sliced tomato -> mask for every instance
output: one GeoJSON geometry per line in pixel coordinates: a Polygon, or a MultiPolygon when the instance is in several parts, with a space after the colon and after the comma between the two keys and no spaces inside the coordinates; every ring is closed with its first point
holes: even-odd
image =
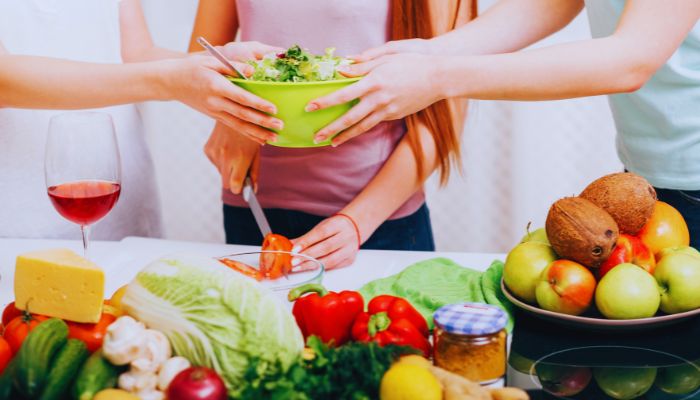
{"type": "Polygon", "coordinates": [[[16,354],[19,350],[24,340],[30,331],[34,329],[39,323],[50,318],[48,317],[39,315],[26,314],[13,318],[5,328],[3,335],[4,339],[8,342],[13,354],[16,354]]]}
{"type": "Polygon", "coordinates": [[[12,359],[13,353],[8,343],[5,339],[0,337],[0,374],[1,376],[7,365],[10,361],[12,359]]]}
{"type": "Polygon", "coordinates": [[[266,278],[275,279],[287,274],[292,270],[291,259],[291,254],[285,253],[266,253],[263,251],[273,251],[290,252],[293,247],[292,241],[282,235],[270,233],[265,238],[262,247],[263,252],[260,256],[260,269],[266,278]]]}
{"type": "Polygon", "coordinates": [[[106,331],[109,325],[116,320],[117,317],[113,314],[108,312],[103,312],[99,321],[95,324],[87,323],[81,323],[66,321],[69,329],[69,337],[83,341],[86,345],[88,350],[91,352],[98,350],[102,345],[106,331]]]}
{"type": "Polygon", "coordinates": [[[15,307],[15,302],[12,302],[7,305],[3,311],[2,316],[2,326],[6,326],[15,318],[22,315],[23,311],[20,310],[15,307]]]}
{"type": "Polygon", "coordinates": [[[218,260],[228,267],[244,275],[248,276],[257,280],[261,281],[264,277],[261,271],[251,266],[241,262],[229,259],[222,258],[218,260]]]}

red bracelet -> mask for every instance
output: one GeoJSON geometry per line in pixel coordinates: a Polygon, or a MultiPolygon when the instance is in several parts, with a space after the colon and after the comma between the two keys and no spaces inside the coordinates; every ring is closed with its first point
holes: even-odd
{"type": "Polygon", "coordinates": [[[350,221],[353,226],[355,231],[358,244],[358,250],[361,246],[361,237],[358,225],[357,224],[353,218],[346,214],[342,213],[337,213],[333,216],[338,216],[343,217],[350,221]]]}

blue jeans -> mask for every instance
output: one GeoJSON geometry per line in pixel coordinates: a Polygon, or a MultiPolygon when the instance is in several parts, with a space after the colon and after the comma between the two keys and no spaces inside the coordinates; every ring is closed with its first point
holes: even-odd
{"type": "MultiPolygon", "coordinates": [[[[398,219],[385,221],[362,246],[362,249],[393,250],[434,251],[435,248],[428,207],[424,203],[414,214],[398,219]]],[[[261,245],[263,238],[251,212],[248,208],[235,207],[224,204],[224,224],[227,243],[231,244],[252,245],[257,246],[261,245]]],[[[302,236],[327,217],[319,216],[293,210],[279,209],[265,209],[265,214],[274,232],[292,238],[302,236]]]]}
{"type": "Polygon", "coordinates": [[[663,189],[656,188],[658,200],[668,203],[679,211],[683,216],[688,226],[690,234],[690,245],[700,250],[700,191],[687,191],[663,189]]]}

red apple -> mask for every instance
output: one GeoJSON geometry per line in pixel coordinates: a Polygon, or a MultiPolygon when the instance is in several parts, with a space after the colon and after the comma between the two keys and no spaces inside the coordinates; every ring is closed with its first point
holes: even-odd
{"type": "Polygon", "coordinates": [[[568,260],[555,260],[543,271],[536,289],[536,299],[540,307],[546,310],[573,315],[578,315],[587,310],[592,301],[595,292],[596,282],[595,278],[590,270],[578,263],[568,260]]]}
{"type": "Polygon", "coordinates": [[[598,271],[598,276],[601,280],[604,275],[614,267],[620,264],[627,263],[635,264],[653,275],[656,264],[654,255],[644,243],[637,237],[626,234],[620,234],[615,247],[610,256],[600,267],[598,271]]]}
{"type": "Polygon", "coordinates": [[[658,258],[661,250],[668,247],[689,246],[689,232],[688,227],[682,215],[673,207],[665,202],[657,201],[651,218],[637,235],[642,241],[654,254],[658,258]]]}

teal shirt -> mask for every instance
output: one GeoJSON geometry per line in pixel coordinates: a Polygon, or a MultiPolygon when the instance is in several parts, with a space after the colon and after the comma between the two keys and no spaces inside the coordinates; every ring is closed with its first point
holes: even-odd
{"type": "MultiPolygon", "coordinates": [[[[655,187],[684,190],[700,190],[700,23],[699,21],[685,39],[681,46],[641,89],[633,93],[610,95],[609,99],[617,130],[617,146],[619,157],[627,169],[646,177],[655,187]]],[[[585,0],[592,34],[596,38],[612,35],[627,0],[585,0]]]]}

